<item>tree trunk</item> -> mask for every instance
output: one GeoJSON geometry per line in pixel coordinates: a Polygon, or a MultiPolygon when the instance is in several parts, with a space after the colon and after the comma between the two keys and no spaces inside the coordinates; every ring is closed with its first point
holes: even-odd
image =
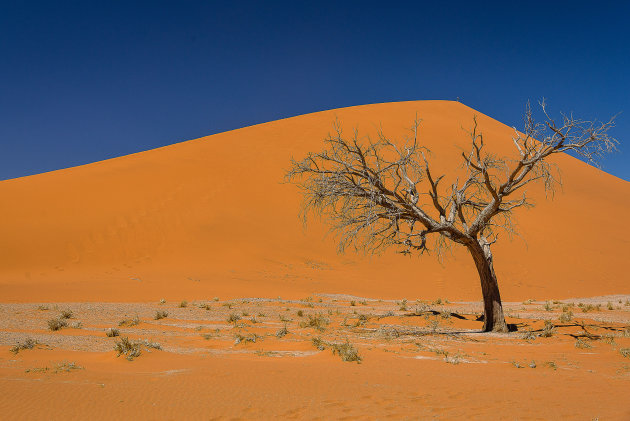
{"type": "Polygon", "coordinates": [[[492,254],[490,250],[490,246],[483,238],[469,245],[468,248],[475,262],[480,278],[484,304],[484,332],[508,332],[508,327],[505,321],[496,275],[493,267],[492,254]]]}

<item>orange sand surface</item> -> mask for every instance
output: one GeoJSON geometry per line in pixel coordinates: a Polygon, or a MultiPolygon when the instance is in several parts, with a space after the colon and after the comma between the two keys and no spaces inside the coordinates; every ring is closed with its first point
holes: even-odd
{"type": "Polygon", "coordinates": [[[48,419],[278,419],[520,419],[630,420],[630,294],[552,303],[533,302],[505,304],[509,322],[518,324],[521,334],[475,334],[483,323],[475,320],[482,307],[476,303],[397,302],[340,296],[314,296],[299,300],[240,300],[181,303],[112,303],[0,304],[0,412],[13,420],[48,419]],[[150,343],[131,361],[111,350],[123,337],[150,343]],[[348,342],[357,350],[361,362],[344,361],[332,352],[333,347],[348,342]],[[45,323],[65,310],[72,311],[67,328],[50,332],[45,323]],[[38,342],[32,349],[10,350],[30,337],[38,342]],[[117,327],[121,320],[138,317],[138,324],[117,327]],[[119,328],[119,337],[106,337],[106,327],[119,328]],[[163,319],[154,320],[156,310],[168,313],[163,319]],[[555,327],[545,330],[544,320],[555,327]],[[571,313],[570,321],[560,318],[571,313]],[[310,324],[316,318],[322,323],[310,324]]]}
{"type": "Polygon", "coordinates": [[[529,189],[538,206],[517,213],[521,237],[501,238],[492,250],[508,321],[520,330],[510,334],[480,334],[481,293],[472,259],[459,248],[441,265],[432,257],[407,257],[391,252],[375,257],[335,253],[336,245],[320,221],[311,220],[306,230],[298,218],[301,197],[296,186],[282,183],[290,158],[320,150],[336,116],[349,133],[352,129],[374,136],[379,126],[388,136],[401,138],[416,116],[422,118],[421,141],[431,149],[434,172],[450,173],[460,165],[459,151],[468,147],[465,131],[476,114],[488,148],[499,154],[513,156],[512,129],[458,102],[421,101],[367,105],[320,112],[248,127],[93,164],[0,182],[0,418],[13,420],[190,419],[529,419],[630,420],[630,279],[626,268],[629,249],[630,184],[567,156],[555,157],[562,170],[564,188],[548,201],[539,186],[529,189]],[[128,360],[113,349],[127,337],[141,354],[128,360]],[[344,361],[332,351],[352,356],[355,349],[362,361],[344,361]]]}
{"type": "MultiPolygon", "coordinates": [[[[469,147],[463,128],[469,128],[476,113],[489,150],[513,156],[512,129],[456,101],[418,101],[358,106],[304,115],[249,127],[84,166],[0,182],[0,296],[4,302],[62,301],[129,301],[199,299],[220,295],[224,297],[278,297],[297,298],[316,293],[343,293],[386,298],[433,298],[444,295],[455,300],[479,300],[480,290],[472,259],[458,248],[442,267],[433,257],[407,257],[391,252],[374,259],[351,254],[337,255],[334,239],[325,235],[326,229],[314,219],[305,231],[299,218],[300,197],[297,187],[282,182],[291,155],[300,158],[308,151],[319,151],[336,115],[349,133],[355,126],[361,133],[374,135],[379,124],[390,137],[402,137],[417,114],[422,120],[421,141],[432,150],[434,172],[446,172],[460,165],[459,149],[469,147]]],[[[529,190],[538,206],[517,213],[522,238],[502,238],[495,246],[495,263],[503,299],[516,301],[531,298],[561,298],[630,292],[625,261],[630,254],[629,219],[621,216],[630,214],[630,184],[567,156],[556,157],[563,171],[564,189],[548,201],[539,187],[529,190]]]]}

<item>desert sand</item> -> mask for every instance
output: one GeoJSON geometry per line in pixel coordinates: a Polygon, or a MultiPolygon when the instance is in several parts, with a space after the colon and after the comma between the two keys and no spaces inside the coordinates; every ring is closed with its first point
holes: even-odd
{"type": "Polygon", "coordinates": [[[459,152],[467,147],[466,132],[476,114],[488,148],[502,155],[513,155],[513,129],[456,101],[414,101],[342,108],[274,121],[83,166],[0,182],[0,312],[0,412],[14,419],[109,419],[120,416],[143,419],[388,419],[630,419],[630,281],[624,264],[629,252],[630,184],[569,156],[558,156],[564,187],[548,200],[540,186],[529,189],[538,206],[516,213],[520,236],[501,239],[494,247],[495,267],[510,323],[519,325],[519,333],[478,335],[481,292],[471,257],[457,248],[442,264],[430,256],[336,254],[335,242],[318,219],[301,225],[299,189],[282,181],[290,159],[321,148],[335,118],[348,130],[374,136],[379,126],[389,137],[403,137],[417,115],[423,120],[419,139],[431,150],[434,168],[448,174],[460,165],[459,152]],[[130,361],[113,350],[122,337],[159,344],[157,348],[141,344],[141,354],[130,361]],[[348,339],[362,361],[344,361],[331,351],[348,339]],[[46,322],[60,317],[64,308],[72,311],[61,330],[51,331],[46,322]],[[137,317],[138,325],[118,326],[121,320],[137,317]],[[106,328],[119,328],[119,337],[106,337],[106,328]],[[19,350],[29,337],[38,343],[19,350]],[[169,313],[156,321],[156,311],[169,313]]]}

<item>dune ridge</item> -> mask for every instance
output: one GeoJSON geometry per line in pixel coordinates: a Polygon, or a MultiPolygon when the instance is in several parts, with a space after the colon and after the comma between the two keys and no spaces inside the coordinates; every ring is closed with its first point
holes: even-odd
{"type": "MultiPolygon", "coordinates": [[[[325,236],[326,227],[314,219],[305,230],[299,218],[300,196],[296,187],[282,182],[291,155],[299,158],[307,152],[320,150],[336,116],[348,131],[356,126],[361,134],[374,134],[379,126],[391,137],[401,137],[417,115],[422,118],[421,141],[432,150],[434,166],[446,172],[459,165],[459,148],[466,148],[466,135],[462,128],[470,127],[476,114],[489,148],[501,154],[512,154],[511,128],[460,103],[447,101],[413,101],[358,106],[319,112],[260,124],[83,166],[0,182],[0,295],[5,302],[62,301],[133,301],[194,299],[212,297],[274,297],[299,298],[314,293],[336,293],[388,298],[432,298],[440,296],[458,300],[480,300],[480,290],[472,261],[465,251],[455,249],[443,266],[432,257],[412,258],[392,253],[372,257],[353,254],[337,255],[333,237],[325,236]]],[[[495,264],[504,300],[514,300],[630,293],[630,285],[624,265],[630,246],[626,237],[630,224],[623,216],[630,214],[630,184],[567,155],[555,159],[562,170],[564,188],[548,201],[539,187],[530,190],[538,206],[516,214],[522,238],[502,238],[495,248],[495,264]]]]}

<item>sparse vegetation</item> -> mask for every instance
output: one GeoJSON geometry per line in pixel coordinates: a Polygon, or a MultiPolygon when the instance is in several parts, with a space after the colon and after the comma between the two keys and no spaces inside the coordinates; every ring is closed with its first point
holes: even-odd
{"type": "Polygon", "coordinates": [[[545,320],[543,329],[542,330],[540,334],[541,337],[552,337],[555,333],[556,332],[555,325],[549,320],[545,320]]]}
{"type": "Polygon", "coordinates": [[[62,310],[60,314],[60,318],[65,319],[69,319],[73,317],[73,311],[69,309],[64,309],[66,310],[62,310]]]}
{"type": "Polygon", "coordinates": [[[188,306],[188,302],[185,300],[184,300],[180,302],[179,305],[180,308],[186,308],[188,306]]]}
{"type": "Polygon", "coordinates": [[[325,349],[325,342],[319,337],[313,337],[312,340],[311,339],[313,345],[320,351],[325,349]]]}
{"type": "Polygon", "coordinates": [[[56,319],[52,319],[48,320],[48,328],[52,331],[57,331],[63,328],[68,326],[67,320],[59,318],[54,318],[56,319]]]}
{"type": "Polygon", "coordinates": [[[115,342],[114,350],[117,352],[117,356],[125,355],[126,359],[130,361],[137,357],[141,355],[141,347],[139,343],[132,341],[127,337],[123,337],[120,341],[115,342]]]}
{"type": "Polygon", "coordinates": [[[622,348],[619,350],[621,355],[627,358],[630,358],[630,348],[622,348]]]}
{"type": "Polygon", "coordinates": [[[118,337],[120,333],[118,329],[114,328],[109,328],[105,330],[105,333],[107,337],[118,337]]]}
{"type": "Polygon", "coordinates": [[[159,302],[159,304],[160,304],[162,305],[166,303],[166,301],[163,297],[159,302]]]}
{"type": "Polygon", "coordinates": [[[346,339],[345,343],[337,344],[333,343],[329,344],[334,355],[339,355],[343,361],[360,363],[362,360],[355,347],[346,339]]]}
{"type": "Polygon", "coordinates": [[[581,338],[577,338],[575,343],[574,346],[579,349],[585,349],[592,348],[592,346],[589,341],[581,338]]]}
{"type": "Polygon", "coordinates": [[[408,300],[404,299],[402,301],[398,303],[400,312],[401,311],[407,311],[408,309],[407,305],[407,301],[408,300]]]}
{"type": "Polygon", "coordinates": [[[154,320],[159,320],[165,318],[167,318],[169,313],[167,311],[163,310],[157,310],[154,316],[154,320]]]}
{"type": "Polygon", "coordinates": [[[564,307],[563,308],[563,312],[561,313],[559,317],[559,321],[563,323],[566,323],[572,320],[573,316],[573,312],[566,306],[564,307]]]}
{"type": "Polygon", "coordinates": [[[49,307],[45,305],[40,305],[36,308],[40,311],[45,311],[49,310],[49,307]]]}
{"type": "Polygon", "coordinates": [[[287,335],[289,332],[287,328],[287,327],[286,323],[282,328],[277,331],[275,335],[277,338],[281,338],[287,335]]]}
{"type": "Polygon", "coordinates": [[[18,354],[21,350],[33,349],[38,343],[35,339],[30,338],[26,338],[23,342],[18,342],[17,344],[10,348],[10,352],[14,354],[18,354]]]}
{"type": "Polygon", "coordinates": [[[321,314],[316,315],[308,315],[308,320],[300,322],[299,326],[303,328],[310,327],[314,328],[323,332],[329,324],[329,320],[321,314]]]}
{"type": "Polygon", "coordinates": [[[228,316],[227,321],[229,323],[234,323],[238,322],[241,318],[241,316],[236,313],[232,313],[228,316]]]}
{"type": "Polygon", "coordinates": [[[138,316],[137,315],[130,319],[124,319],[120,321],[118,325],[121,327],[130,327],[138,325],[140,322],[140,320],[138,316]]]}
{"type": "Polygon", "coordinates": [[[261,337],[255,334],[246,335],[246,336],[239,333],[238,332],[235,336],[235,345],[242,343],[254,343],[261,337]]]}
{"type": "Polygon", "coordinates": [[[73,370],[78,370],[85,369],[74,362],[64,361],[59,363],[54,367],[54,372],[56,373],[65,372],[69,372],[73,370]]]}
{"type": "Polygon", "coordinates": [[[298,310],[297,313],[296,313],[298,317],[302,317],[304,316],[304,312],[302,310],[298,310]]]}
{"type": "Polygon", "coordinates": [[[162,349],[160,344],[146,340],[131,341],[128,337],[124,337],[120,340],[115,343],[114,349],[117,353],[118,358],[121,355],[125,355],[126,359],[130,361],[137,357],[141,355],[142,351],[142,347],[156,349],[160,350],[162,349]]]}
{"type": "Polygon", "coordinates": [[[557,370],[557,364],[553,361],[548,361],[544,363],[546,366],[554,370],[557,370]]]}

